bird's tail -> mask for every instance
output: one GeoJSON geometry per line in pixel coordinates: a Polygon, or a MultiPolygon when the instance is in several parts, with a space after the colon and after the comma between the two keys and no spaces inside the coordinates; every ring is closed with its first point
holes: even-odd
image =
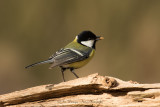
{"type": "Polygon", "coordinates": [[[47,60],[41,61],[27,66],[25,67],[26,69],[32,67],[36,66],[37,65],[49,63],[52,63],[54,61],[50,59],[47,60]]]}

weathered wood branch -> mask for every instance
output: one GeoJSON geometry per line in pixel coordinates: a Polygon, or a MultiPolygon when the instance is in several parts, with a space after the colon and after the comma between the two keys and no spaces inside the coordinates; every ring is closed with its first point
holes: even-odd
{"type": "Polygon", "coordinates": [[[24,90],[13,92],[8,94],[0,95],[0,106],[32,106],[32,107],[37,106],[35,107],[44,106],[152,106],[150,107],[155,106],[159,107],[160,105],[160,83],[154,84],[139,84],[135,82],[129,81],[123,81],[119,79],[112,77],[105,76],[101,76],[96,73],[97,74],[93,74],[86,77],[80,78],[73,80],[53,85],[52,84],[39,86],[30,88],[24,90]]]}

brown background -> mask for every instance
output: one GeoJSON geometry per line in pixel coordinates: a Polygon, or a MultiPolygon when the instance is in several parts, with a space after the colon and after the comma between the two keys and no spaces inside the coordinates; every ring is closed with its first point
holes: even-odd
{"type": "MultiPolygon", "coordinates": [[[[107,75],[119,78],[127,81],[132,80],[142,83],[151,83],[160,81],[159,75],[160,75],[160,0],[1,0],[0,3],[0,94],[2,94],[39,85],[53,83],[58,83],[62,81],[61,73],[59,68],[55,68],[51,70],[48,69],[49,65],[38,66],[30,69],[24,69],[25,66],[32,63],[46,59],[56,51],[72,41],[77,34],[84,30],[91,30],[97,35],[105,36],[103,41],[98,42],[96,53],[92,61],[86,66],[75,71],[81,77],[97,72],[102,75],[107,75]]],[[[65,76],[68,81],[75,78],[69,71],[65,71],[65,76]]]]}

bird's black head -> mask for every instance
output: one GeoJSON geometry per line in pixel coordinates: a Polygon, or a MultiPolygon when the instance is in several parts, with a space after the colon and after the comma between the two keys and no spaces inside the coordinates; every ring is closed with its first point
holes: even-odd
{"type": "Polygon", "coordinates": [[[96,40],[97,41],[103,39],[103,37],[99,36],[97,36],[93,33],[90,31],[84,31],[80,33],[77,37],[77,42],[88,47],[94,48],[95,49],[96,40]]]}

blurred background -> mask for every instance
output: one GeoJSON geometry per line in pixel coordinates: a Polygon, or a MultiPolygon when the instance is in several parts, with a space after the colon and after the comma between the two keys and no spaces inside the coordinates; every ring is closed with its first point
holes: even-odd
{"type": "MultiPolygon", "coordinates": [[[[62,82],[62,78],[60,70],[58,67],[51,70],[48,70],[49,64],[38,66],[28,69],[24,69],[24,67],[35,62],[47,59],[55,52],[70,42],[83,30],[90,30],[97,35],[104,36],[104,40],[98,42],[95,56],[88,65],[75,71],[81,77],[98,72],[101,75],[112,76],[127,81],[132,80],[141,83],[155,83],[160,82],[160,5],[160,0],[0,0],[0,94],[6,93],[31,87],[46,84],[56,84],[62,82]]],[[[70,71],[66,71],[65,76],[66,80],[70,80],[75,79],[74,75],[70,71]]]]}

